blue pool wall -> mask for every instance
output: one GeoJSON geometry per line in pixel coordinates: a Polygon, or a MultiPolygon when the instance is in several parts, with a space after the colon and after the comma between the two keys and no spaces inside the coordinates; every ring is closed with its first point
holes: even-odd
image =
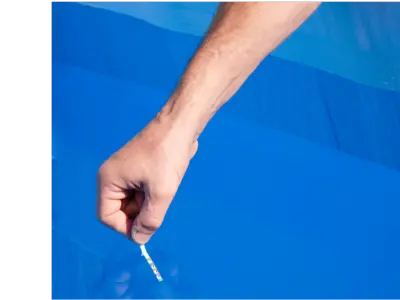
{"type": "MultiPolygon", "coordinates": [[[[135,245],[98,223],[95,217],[95,175],[101,163],[135,134],[152,118],[171,93],[186,64],[200,43],[203,25],[184,31],[144,17],[77,3],[52,3],[53,73],[53,209],[53,298],[381,298],[400,298],[399,220],[400,180],[400,95],[396,84],[396,40],[385,44],[389,49],[374,48],[373,58],[379,59],[378,78],[357,73],[343,75],[345,68],[332,69],[332,65],[316,66],[316,61],[303,61],[294,54],[299,41],[283,46],[290,59],[278,53],[267,58],[233,98],[213,119],[200,138],[200,148],[169,211],[163,226],[147,246],[166,281],[159,285],[135,245]],[[385,85],[386,76],[394,79],[385,85]]],[[[171,15],[160,2],[159,15],[171,15]]],[[[391,30],[400,23],[388,22],[391,30]]],[[[208,21],[213,12],[206,7],[208,21]]],[[[366,69],[372,73],[375,61],[366,69]]]]}

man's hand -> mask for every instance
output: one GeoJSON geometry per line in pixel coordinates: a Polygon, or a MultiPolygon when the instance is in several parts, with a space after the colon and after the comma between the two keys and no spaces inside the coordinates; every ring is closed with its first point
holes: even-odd
{"type": "Polygon", "coordinates": [[[187,137],[166,118],[162,120],[158,116],[135,137],[105,162],[99,170],[98,179],[98,215],[101,221],[108,226],[140,244],[145,244],[161,225],[170,204],[175,195],[191,159],[197,150],[197,143],[187,137]]]}
{"type": "Polygon", "coordinates": [[[98,213],[101,220],[107,225],[141,244],[146,243],[161,223],[185,173],[191,158],[197,150],[197,139],[211,118],[236,92],[261,61],[306,20],[318,6],[319,2],[245,2],[231,3],[227,2],[221,4],[206,37],[187,67],[176,89],[159,114],[144,130],[108,160],[101,168],[99,174],[99,188],[98,213]]]}

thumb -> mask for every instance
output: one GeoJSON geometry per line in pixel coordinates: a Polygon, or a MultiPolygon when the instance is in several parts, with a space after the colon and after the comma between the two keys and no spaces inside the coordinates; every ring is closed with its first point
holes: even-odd
{"type": "Polygon", "coordinates": [[[141,245],[147,243],[153,235],[161,226],[170,203],[171,203],[173,197],[155,197],[150,195],[146,195],[145,200],[141,208],[139,213],[135,219],[133,223],[131,232],[131,236],[134,242],[141,245]]]}

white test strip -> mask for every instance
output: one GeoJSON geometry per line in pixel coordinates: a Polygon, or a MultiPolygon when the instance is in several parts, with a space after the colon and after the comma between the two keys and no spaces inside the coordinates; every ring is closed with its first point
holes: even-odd
{"type": "Polygon", "coordinates": [[[144,245],[140,245],[140,247],[142,254],[146,259],[152,270],[159,282],[163,281],[163,279],[157,269],[154,263],[148,253],[144,245]]]}

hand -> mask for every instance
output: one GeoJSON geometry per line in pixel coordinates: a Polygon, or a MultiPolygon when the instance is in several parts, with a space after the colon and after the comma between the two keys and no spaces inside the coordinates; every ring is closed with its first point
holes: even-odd
{"type": "Polygon", "coordinates": [[[171,202],[177,191],[191,159],[197,151],[198,143],[185,136],[179,128],[175,128],[171,122],[155,118],[136,136],[123,147],[109,158],[101,167],[98,174],[98,216],[101,221],[108,226],[140,244],[145,244],[161,225],[171,202]]]}

